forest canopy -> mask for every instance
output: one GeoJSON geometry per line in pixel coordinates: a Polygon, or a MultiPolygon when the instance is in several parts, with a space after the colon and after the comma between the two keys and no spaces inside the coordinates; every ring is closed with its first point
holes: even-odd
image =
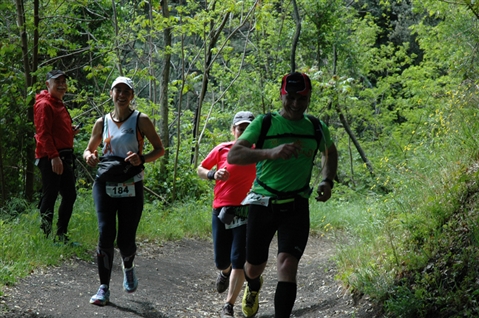
{"type": "MultiPolygon", "coordinates": [[[[17,1],[2,2],[1,8],[4,13],[0,26],[2,35],[0,77],[2,87],[0,168],[1,186],[0,206],[5,205],[12,196],[33,200],[38,191],[39,180],[33,165],[34,133],[32,122],[32,107],[36,93],[45,88],[45,73],[53,69],[62,69],[70,75],[69,90],[65,100],[75,123],[83,122],[87,133],[97,118],[110,110],[109,85],[117,75],[130,76],[137,83],[136,108],[151,115],[168,150],[167,155],[155,167],[157,173],[148,186],[169,201],[203,192],[189,178],[200,157],[215,143],[228,139],[229,118],[239,109],[246,109],[258,114],[279,108],[278,82],[283,75],[293,70],[307,73],[312,78],[314,91],[309,112],[319,117],[331,127],[341,154],[338,182],[353,188],[370,188],[385,194],[394,186],[389,169],[382,167],[385,162],[396,171],[416,146],[442,133],[437,115],[455,91],[475,89],[476,66],[473,62],[475,57],[477,6],[468,1],[452,4],[442,1],[351,1],[329,0],[277,1],[75,1],[17,1]],[[193,187],[195,191],[184,191],[193,187]]],[[[85,132],[76,141],[75,149],[81,154],[89,136],[85,132]]],[[[79,172],[86,186],[91,183],[88,168],[82,167],[79,172]]]]}

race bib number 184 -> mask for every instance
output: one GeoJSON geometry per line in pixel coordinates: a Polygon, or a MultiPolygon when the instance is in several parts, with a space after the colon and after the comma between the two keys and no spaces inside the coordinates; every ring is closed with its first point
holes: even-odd
{"type": "Polygon", "coordinates": [[[128,182],[129,181],[122,183],[117,183],[107,182],[106,185],[106,192],[109,196],[114,198],[129,197],[135,197],[136,193],[135,192],[135,185],[134,181],[128,182]]]}

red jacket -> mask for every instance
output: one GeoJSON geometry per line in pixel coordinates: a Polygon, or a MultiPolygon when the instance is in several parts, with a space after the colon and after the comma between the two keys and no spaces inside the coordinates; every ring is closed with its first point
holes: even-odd
{"type": "Polygon", "coordinates": [[[36,101],[34,105],[34,122],[36,129],[35,137],[36,141],[35,158],[41,158],[46,156],[50,159],[60,156],[58,150],[68,148],[72,149],[74,136],[71,117],[62,100],[52,97],[47,90],[43,90],[41,93],[36,95],[36,101]]]}

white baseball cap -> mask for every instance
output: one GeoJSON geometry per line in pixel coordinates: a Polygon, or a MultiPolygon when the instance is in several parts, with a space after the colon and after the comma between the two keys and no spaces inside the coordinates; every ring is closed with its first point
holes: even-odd
{"type": "Polygon", "coordinates": [[[119,76],[121,77],[117,77],[112,84],[111,89],[112,89],[117,85],[121,83],[125,84],[133,90],[134,90],[133,82],[130,78],[126,77],[125,77],[119,76]]]}

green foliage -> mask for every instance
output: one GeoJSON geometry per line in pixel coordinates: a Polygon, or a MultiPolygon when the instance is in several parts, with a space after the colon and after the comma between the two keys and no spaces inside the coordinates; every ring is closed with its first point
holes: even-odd
{"type": "MultiPolygon", "coordinates": [[[[197,176],[196,168],[192,168],[188,157],[180,157],[177,169],[177,175],[175,181],[174,179],[173,169],[169,164],[167,167],[168,174],[166,176],[162,175],[159,169],[159,164],[157,164],[147,167],[146,174],[148,177],[146,180],[145,185],[161,195],[166,201],[171,203],[173,187],[174,182],[176,189],[176,199],[180,201],[192,199],[199,199],[204,196],[211,188],[197,176]]],[[[188,151],[183,152],[187,155],[188,151]]]]}
{"type": "MultiPolygon", "coordinates": [[[[466,167],[479,157],[477,130],[477,84],[479,73],[477,62],[477,3],[470,1],[355,1],[349,4],[336,0],[299,0],[301,35],[296,52],[296,70],[310,74],[314,92],[309,111],[328,123],[340,155],[338,178],[331,200],[326,203],[311,202],[311,222],[314,232],[353,241],[340,245],[337,259],[340,270],[339,278],[353,291],[367,294],[384,304],[389,313],[405,317],[426,316],[435,310],[445,316],[455,313],[468,316],[477,314],[472,305],[475,294],[473,260],[477,255],[477,217],[460,209],[469,190],[464,186],[465,180],[474,183],[475,174],[466,174],[466,167]],[[353,135],[372,166],[371,172],[352,140],[353,135]],[[460,240],[452,240],[455,229],[460,240]]],[[[166,120],[168,132],[161,139],[171,141],[163,171],[160,160],[147,165],[145,184],[147,188],[144,218],[138,235],[143,239],[157,242],[189,236],[208,237],[213,184],[196,176],[192,149],[197,146],[200,160],[217,144],[231,139],[231,118],[238,110],[249,110],[257,114],[280,108],[278,89],[280,78],[291,69],[291,40],[296,28],[291,3],[277,0],[170,3],[170,17],[165,17],[158,2],[118,2],[113,9],[110,1],[84,1],[72,2],[51,1],[41,6],[38,46],[38,69],[26,74],[14,2],[2,3],[0,81],[3,93],[0,97],[1,211],[0,228],[4,234],[0,252],[0,281],[10,284],[36,267],[55,263],[66,257],[93,249],[96,242],[96,220],[90,190],[95,169],[78,164],[79,197],[72,220],[71,235],[83,244],[81,249],[59,248],[38,234],[38,212],[24,200],[27,161],[35,160],[24,150],[33,143],[33,127],[28,112],[36,92],[44,88],[44,74],[54,68],[65,69],[71,76],[66,102],[75,123],[83,122],[85,126],[75,140],[75,148],[80,161],[96,119],[112,109],[109,92],[111,82],[118,74],[132,77],[136,85],[135,106],[150,117],[158,127],[166,120]],[[159,97],[168,85],[168,117],[160,117],[159,97]],[[168,83],[161,82],[166,54],[171,56],[168,83]],[[165,45],[164,33],[171,30],[172,46],[165,45]],[[29,75],[37,79],[29,88],[26,83],[29,75]],[[192,135],[197,127],[200,135],[192,135]]],[[[34,44],[33,5],[25,1],[25,28],[29,53],[34,44]]],[[[36,168],[34,177],[35,191],[41,186],[36,168]]]]}
{"type": "Polygon", "coordinates": [[[153,204],[145,206],[141,223],[139,229],[139,238],[145,240],[153,240],[157,241],[168,240],[178,240],[186,237],[205,238],[210,237],[211,229],[211,206],[212,196],[206,196],[199,201],[183,201],[180,203],[172,205],[167,208],[163,208],[153,204]]]}
{"type": "Polygon", "coordinates": [[[477,263],[479,252],[477,237],[478,230],[477,223],[478,219],[477,210],[477,193],[467,199],[467,209],[459,209],[441,228],[437,234],[437,239],[434,243],[437,253],[432,257],[428,259],[427,265],[423,266],[420,271],[407,271],[392,289],[388,295],[388,299],[385,303],[387,311],[391,312],[400,317],[424,317],[433,314],[438,317],[460,316],[469,317],[478,315],[477,302],[477,296],[479,292],[477,285],[478,268],[477,263]]]}
{"type": "Polygon", "coordinates": [[[469,197],[467,193],[476,193],[476,168],[465,175],[465,169],[477,156],[477,139],[472,132],[478,128],[477,120],[464,122],[464,115],[473,118],[477,112],[473,95],[459,93],[450,100],[450,104],[443,104],[440,111],[428,115],[428,127],[434,127],[433,131],[425,129],[422,141],[409,150],[413,156],[408,156],[404,164],[396,168],[384,162],[381,170],[388,169],[394,176],[394,191],[375,202],[368,202],[367,209],[372,218],[360,217],[346,230],[355,244],[342,246],[337,261],[343,267],[340,278],[354,291],[367,294],[385,305],[385,311],[392,317],[428,317],[432,315],[442,317],[476,315],[475,297],[477,270],[475,265],[477,258],[477,234],[476,195],[469,197]]]}
{"type": "Polygon", "coordinates": [[[19,198],[14,197],[10,199],[6,205],[0,208],[0,219],[4,219],[6,221],[10,220],[18,216],[23,213],[27,212],[31,207],[29,203],[26,200],[19,198]]]}
{"type": "Polygon", "coordinates": [[[9,2],[7,3],[2,3],[2,21],[0,21],[0,32],[3,40],[0,45],[0,56],[2,56],[0,63],[0,84],[2,92],[0,96],[0,137],[1,143],[0,147],[2,174],[4,176],[0,182],[3,196],[0,199],[0,207],[6,203],[3,199],[17,196],[22,197],[24,194],[23,176],[25,172],[26,161],[34,159],[26,157],[25,150],[26,146],[34,143],[31,137],[33,133],[33,125],[27,121],[27,105],[25,100],[27,96],[25,80],[14,63],[11,61],[22,61],[22,54],[21,47],[18,45],[19,37],[13,32],[18,30],[16,25],[14,3],[9,2]]]}

